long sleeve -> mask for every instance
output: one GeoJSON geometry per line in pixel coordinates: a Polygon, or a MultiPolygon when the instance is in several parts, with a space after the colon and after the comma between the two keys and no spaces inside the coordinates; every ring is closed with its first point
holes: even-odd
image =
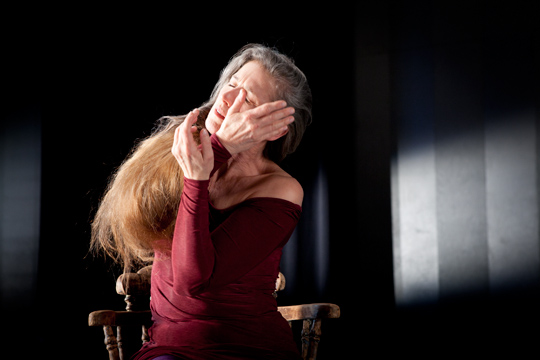
{"type": "Polygon", "coordinates": [[[208,180],[200,181],[184,179],[184,187],[176,222],[171,254],[173,279],[173,287],[179,294],[193,294],[199,292],[204,286],[212,274],[215,258],[213,252],[213,245],[210,237],[208,215],[209,211],[208,194],[208,180]]]}
{"type": "MultiPolygon", "coordinates": [[[[206,279],[208,279],[212,272],[214,257],[211,251],[212,245],[209,233],[209,227],[208,216],[209,210],[208,187],[209,181],[201,181],[184,179],[184,187],[175,226],[175,231],[173,239],[172,262],[179,265],[172,268],[173,272],[175,289],[181,293],[194,293],[203,286],[206,279]]],[[[224,147],[214,133],[210,138],[214,155],[214,166],[211,175],[232,156],[224,147]]]]}
{"type": "MultiPolygon", "coordinates": [[[[185,179],[183,192],[177,218],[171,253],[173,280],[173,287],[178,294],[194,295],[213,288],[225,285],[243,276],[260,263],[273,251],[287,242],[299,219],[301,207],[284,200],[271,198],[260,198],[250,199],[236,207],[222,223],[210,232],[208,187],[209,181],[200,181],[185,179]]],[[[217,155],[221,158],[216,162],[216,166],[228,156],[217,155]]]]}
{"type": "Polygon", "coordinates": [[[214,133],[210,138],[214,155],[214,167],[212,171],[210,176],[212,176],[231,156],[227,149],[221,144],[217,136],[214,133]]]}

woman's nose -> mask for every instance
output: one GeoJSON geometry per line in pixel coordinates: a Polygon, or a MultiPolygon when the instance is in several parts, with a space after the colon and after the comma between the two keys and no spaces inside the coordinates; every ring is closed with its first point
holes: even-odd
{"type": "Polygon", "coordinates": [[[228,107],[231,107],[239,93],[240,89],[238,88],[230,88],[225,91],[222,97],[224,101],[228,107]]]}

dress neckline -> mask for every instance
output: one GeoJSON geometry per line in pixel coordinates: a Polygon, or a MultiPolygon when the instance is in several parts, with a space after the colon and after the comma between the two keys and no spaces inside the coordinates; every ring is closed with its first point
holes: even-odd
{"type": "Polygon", "coordinates": [[[219,208],[215,207],[211,201],[208,201],[211,208],[217,211],[221,212],[225,212],[233,210],[238,207],[248,203],[263,201],[262,202],[268,201],[269,202],[281,203],[286,206],[298,211],[302,211],[302,207],[299,205],[287,200],[279,198],[271,197],[252,197],[235,204],[234,204],[225,208],[219,208]]]}

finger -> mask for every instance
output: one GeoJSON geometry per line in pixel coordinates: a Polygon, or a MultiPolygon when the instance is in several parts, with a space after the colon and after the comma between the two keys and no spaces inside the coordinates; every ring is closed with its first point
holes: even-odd
{"type": "Polygon", "coordinates": [[[181,144],[181,126],[179,126],[175,129],[174,136],[174,140],[173,145],[171,149],[171,151],[176,159],[181,161],[181,152],[180,148],[181,144]]]}
{"type": "Polygon", "coordinates": [[[191,121],[190,125],[192,125],[192,126],[197,122],[199,113],[199,109],[195,109],[191,111],[191,121]]]}
{"type": "Polygon", "coordinates": [[[259,131],[259,136],[262,138],[267,140],[277,135],[288,132],[288,125],[295,121],[294,116],[288,116],[284,118],[277,121],[266,122],[260,126],[259,131]]]}
{"type": "Polygon", "coordinates": [[[182,124],[184,127],[184,132],[187,133],[195,123],[197,121],[198,115],[198,109],[196,109],[188,113],[188,114],[185,119],[183,124],[182,124]]]}
{"type": "Polygon", "coordinates": [[[267,135],[266,140],[274,140],[279,138],[287,134],[289,130],[290,129],[286,126],[285,126],[273,131],[267,135]]]}
{"type": "Polygon", "coordinates": [[[295,113],[295,109],[292,107],[286,107],[286,108],[279,110],[274,111],[261,119],[264,122],[274,122],[283,120],[291,116],[295,113]]]}
{"type": "Polygon", "coordinates": [[[245,100],[246,94],[245,90],[241,88],[238,94],[228,112],[228,114],[233,114],[239,112],[245,100]]]}
{"type": "Polygon", "coordinates": [[[204,160],[212,160],[213,162],[213,151],[209,135],[207,131],[208,130],[202,129],[200,133],[201,148],[201,152],[204,160]]]}
{"type": "Polygon", "coordinates": [[[182,126],[182,130],[183,134],[186,138],[185,139],[189,144],[189,139],[193,139],[193,126],[197,120],[198,116],[198,110],[193,110],[187,115],[182,126]]]}
{"type": "Polygon", "coordinates": [[[177,147],[176,146],[178,143],[179,133],[181,128],[181,124],[175,129],[174,134],[174,138],[173,147],[177,147]]]}
{"type": "Polygon", "coordinates": [[[295,109],[291,107],[287,107],[287,108],[280,110],[274,112],[260,119],[259,126],[260,128],[264,128],[271,127],[271,130],[274,130],[283,126],[285,126],[293,122],[294,118],[293,114],[295,113],[295,109]]]}
{"type": "Polygon", "coordinates": [[[194,110],[187,115],[181,128],[178,135],[178,140],[182,145],[186,154],[191,154],[196,150],[197,146],[193,137],[194,129],[193,125],[197,120],[198,114],[198,110],[194,110]]]}
{"type": "MultiPolygon", "coordinates": [[[[272,112],[278,111],[284,109],[287,105],[286,101],[281,100],[273,102],[264,104],[259,106],[254,109],[250,110],[250,113],[256,118],[261,118],[268,115],[274,113],[272,112]]],[[[293,109],[291,106],[290,108],[286,108],[289,109],[293,109]]]]}

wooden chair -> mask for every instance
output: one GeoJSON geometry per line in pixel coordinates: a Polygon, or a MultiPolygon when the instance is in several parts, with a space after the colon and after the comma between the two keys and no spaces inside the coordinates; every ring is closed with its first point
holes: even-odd
{"type": "MultiPolygon", "coordinates": [[[[127,360],[131,354],[126,350],[125,331],[127,327],[142,327],[142,344],[149,340],[147,329],[152,325],[149,307],[149,298],[151,282],[151,272],[152,266],[150,265],[135,273],[124,273],[117,279],[116,286],[117,293],[125,296],[126,311],[119,311],[107,310],[95,311],[89,314],[89,326],[102,326],[104,331],[106,348],[109,354],[109,360],[127,360]],[[116,327],[116,337],[114,331],[116,327]]],[[[340,309],[338,305],[327,303],[315,303],[299,305],[278,307],[278,310],[292,327],[292,321],[303,321],[301,333],[301,355],[304,360],[315,360],[321,335],[321,320],[327,318],[340,318],[340,309]]],[[[285,288],[285,277],[280,273],[276,283],[276,290],[273,295],[277,298],[277,292],[285,288]]]]}

